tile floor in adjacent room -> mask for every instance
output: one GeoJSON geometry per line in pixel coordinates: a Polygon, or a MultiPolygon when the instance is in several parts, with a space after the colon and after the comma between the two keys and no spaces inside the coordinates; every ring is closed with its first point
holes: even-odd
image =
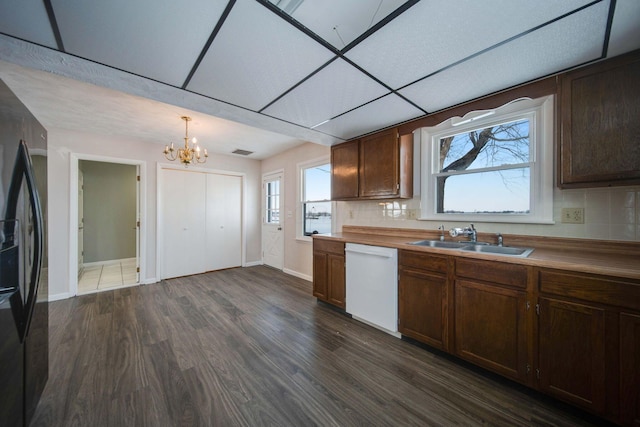
{"type": "Polygon", "coordinates": [[[128,258],[130,259],[113,260],[102,263],[93,263],[84,266],[83,271],[78,282],[78,294],[94,292],[100,290],[132,285],[137,283],[136,262],[136,258],[128,258]]]}

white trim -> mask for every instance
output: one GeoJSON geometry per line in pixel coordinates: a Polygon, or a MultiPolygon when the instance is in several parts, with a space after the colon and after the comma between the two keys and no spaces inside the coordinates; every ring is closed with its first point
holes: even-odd
{"type": "Polygon", "coordinates": [[[290,269],[289,269],[284,268],[283,271],[285,273],[302,279],[307,281],[312,282],[313,280],[312,276],[307,275],[290,269]]]}
{"type": "MultiPolygon", "coordinates": [[[[156,277],[161,279],[154,278],[151,284],[164,279],[163,263],[164,263],[162,247],[163,247],[164,236],[162,224],[163,224],[162,205],[163,176],[162,171],[164,169],[185,171],[184,165],[172,163],[162,163],[158,162],[156,166],[156,223],[157,227],[156,236],[156,277]]],[[[241,178],[241,260],[241,266],[246,266],[246,255],[247,237],[246,233],[247,213],[247,174],[243,172],[230,171],[221,169],[205,168],[192,165],[186,170],[189,172],[195,172],[208,174],[225,175],[239,177],[241,178]]]]}
{"type": "Polygon", "coordinates": [[[74,296],[70,293],[72,292],[62,292],[64,293],[53,294],[49,294],[48,299],[49,302],[57,301],[61,300],[68,299],[74,296]]]}
{"type": "Polygon", "coordinates": [[[456,134],[486,126],[489,126],[525,115],[531,115],[532,124],[530,131],[533,135],[534,144],[530,150],[531,179],[530,188],[530,214],[457,214],[435,213],[436,193],[435,184],[431,179],[433,170],[437,169],[436,160],[438,148],[435,143],[439,135],[455,131],[451,124],[458,119],[454,118],[446,120],[438,125],[420,130],[421,148],[421,214],[418,220],[459,221],[464,222],[528,223],[533,224],[553,224],[553,194],[554,158],[553,154],[554,144],[554,96],[550,95],[539,99],[518,99],[496,109],[496,115],[489,116],[486,112],[474,117],[485,117],[480,120],[471,120],[465,125],[455,129],[456,134]]]}
{"type": "Polygon", "coordinates": [[[143,278],[146,276],[147,258],[146,244],[147,224],[147,214],[146,196],[147,180],[146,161],[70,152],[70,181],[69,186],[70,190],[69,235],[69,294],[74,295],[78,295],[78,276],[77,272],[78,260],[78,176],[79,160],[85,160],[138,166],[140,179],[139,203],[140,209],[138,214],[141,222],[140,227],[140,238],[138,243],[140,254],[139,260],[140,270],[138,283],[142,283],[143,278]]]}
{"type": "Polygon", "coordinates": [[[261,259],[258,261],[247,262],[242,266],[244,267],[248,267],[259,266],[264,265],[261,259]]]}

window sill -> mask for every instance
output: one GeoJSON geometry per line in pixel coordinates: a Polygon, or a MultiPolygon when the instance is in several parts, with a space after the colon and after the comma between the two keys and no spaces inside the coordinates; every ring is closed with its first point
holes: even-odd
{"type": "Polygon", "coordinates": [[[419,221],[430,221],[453,222],[487,223],[496,223],[531,224],[554,225],[555,221],[552,219],[541,219],[529,217],[517,217],[495,216],[459,215],[434,215],[432,216],[421,216],[415,219],[419,221]]]}

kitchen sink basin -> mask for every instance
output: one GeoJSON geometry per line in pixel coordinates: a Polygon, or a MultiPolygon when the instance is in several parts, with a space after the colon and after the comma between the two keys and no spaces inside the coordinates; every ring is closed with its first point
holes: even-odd
{"type": "Polygon", "coordinates": [[[437,248],[442,248],[459,249],[470,245],[468,242],[453,242],[449,241],[429,240],[419,240],[421,241],[411,242],[409,244],[420,246],[425,246],[437,248]]]}
{"type": "Polygon", "coordinates": [[[483,245],[478,245],[474,244],[460,248],[463,250],[484,253],[504,255],[512,256],[517,257],[526,257],[533,252],[534,248],[529,248],[509,247],[505,246],[483,245]]]}
{"type": "Polygon", "coordinates": [[[422,240],[408,243],[412,245],[448,249],[454,249],[480,253],[502,255],[514,257],[527,257],[533,252],[534,248],[524,248],[516,247],[500,246],[484,243],[442,241],[436,240],[422,240]]]}

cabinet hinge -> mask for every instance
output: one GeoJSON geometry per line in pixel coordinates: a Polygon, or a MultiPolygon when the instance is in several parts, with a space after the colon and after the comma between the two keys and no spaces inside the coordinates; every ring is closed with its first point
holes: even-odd
{"type": "Polygon", "coordinates": [[[528,301],[526,301],[526,310],[529,311],[530,309],[530,302],[528,301]]]}
{"type": "Polygon", "coordinates": [[[397,190],[401,189],[400,188],[400,186],[398,182],[396,185],[397,190]]]}
{"type": "Polygon", "coordinates": [[[526,364],[526,373],[529,374],[531,370],[531,366],[528,364],[526,364]]]}
{"type": "Polygon", "coordinates": [[[540,377],[540,369],[538,368],[536,368],[536,379],[538,379],[539,381],[540,377]]]}
{"type": "Polygon", "coordinates": [[[536,314],[539,315],[540,315],[540,306],[537,302],[536,307],[536,314]]]}

